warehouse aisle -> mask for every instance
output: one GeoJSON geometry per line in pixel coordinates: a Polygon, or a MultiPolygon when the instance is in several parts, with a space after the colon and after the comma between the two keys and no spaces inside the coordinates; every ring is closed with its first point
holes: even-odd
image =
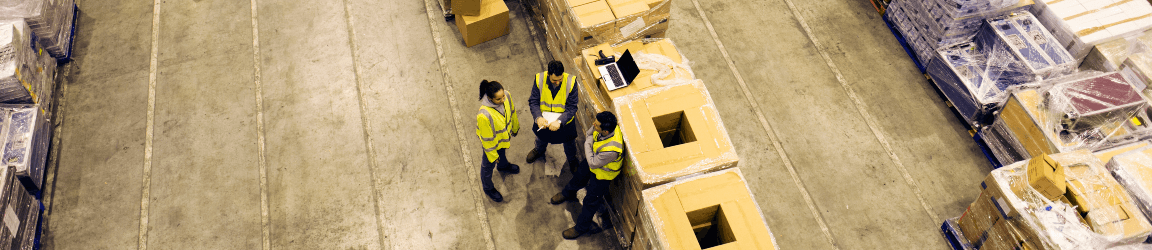
{"type": "MultiPolygon", "coordinates": [[[[465,47],[453,23],[444,21],[436,0],[322,0],[303,3],[262,1],[160,1],[157,29],[153,35],[153,1],[81,0],[74,62],[63,67],[56,163],[49,171],[45,199],[45,249],[130,249],[138,247],[177,249],[605,249],[615,245],[608,233],[566,242],[559,233],[573,224],[579,205],[550,206],[547,201],[570,178],[545,176],[542,164],[523,163],[532,141],[527,104],[532,72],[541,71],[549,53],[517,1],[507,1],[512,10],[509,35],[470,48],[465,47]],[[509,159],[523,168],[519,175],[494,174],[495,185],[505,196],[505,203],[493,203],[479,191],[478,162],[482,152],[472,124],[480,79],[501,80],[520,106],[522,131],[508,151],[509,159]]],[[[963,127],[920,74],[867,1],[847,0],[796,1],[792,0],[722,1],[674,0],[668,36],[693,64],[697,77],[705,81],[741,158],[740,165],[780,247],[787,249],[944,249],[938,229],[941,220],[959,215],[979,191],[973,188],[991,168],[963,127]]]]}

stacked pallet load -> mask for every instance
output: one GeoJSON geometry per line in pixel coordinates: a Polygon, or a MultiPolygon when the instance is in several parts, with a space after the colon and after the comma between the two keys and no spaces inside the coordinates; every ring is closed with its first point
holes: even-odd
{"type": "Polygon", "coordinates": [[[1131,143],[1152,136],[1152,127],[1148,123],[1149,115],[1148,102],[1117,72],[1107,73],[1087,71],[1059,78],[1044,83],[1053,85],[1021,90],[1012,94],[990,126],[982,128],[980,132],[999,162],[1005,165],[1040,155],[1083,150],[1097,151],[1131,143]]]}
{"type": "Polygon", "coordinates": [[[37,38],[37,42],[49,53],[54,57],[61,60],[70,58],[76,8],[74,0],[14,0],[5,2],[0,8],[0,19],[8,19],[19,18],[25,21],[37,38]]]}
{"type": "Polygon", "coordinates": [[[1043,24],[1076,59],[1084,59],[1095,46],[1116,40],[1138,36],[1152,28],[1152,6],[1146,1],[1120,0],[1038,0],[1032,10],[1043,24]]]}
{"type": "Polygon", "coordinates": [[[15,174],[28,191],[38,192],[42,188],[51,134],[51,124],[47,121],[46,116],[39,111],[38,105],[32,104],[1,104],[0,109],[0,142],[3,142],[0,161],[6,166],[14,166],[15,174]]]}
{"type": "Polygon", "coordinates": [[[1078,64],[1067,51],[1058,46],[1056,39],[1043,28],[1032,14],[1022,11],[985,19],[974,37],[970,40],[938,49],[937,55],[928,62],[927,71],[941,91],[953,105],[968,125],[975,128],[987,124],[991,114],[997,110],[1010,93],[1010,88],[1044,79],[1066,74],[1075,70],[1078,64]]]}
{"type": "Polygon", "coordinates": [[[1032,4],[1032,0],[897,0],[890,3],[885,14],[889,21],[894,24],[912,48],[920,62],[925,63],[935,56],[937,48],[970,40],[982,24],[983,19],[1019,10],[1027,10],[1032,4]]]}
{"type": "Polygon", "coordinates": [[[605,43],[612,44],[643,38],[662,37],[667,29],[671,6],[671,0],[540,0],[539,4],[543,10],[540,14],[543,21],[548,49],[555,60],[564,61],[575,57],[583,49],[605,43]]]}
{"type": "MultiPolygon", "coordinates": [[[[670,39],[650,38],[612,44],[604,43],[587,48],[570,61],[580,76],[580,117],[590,117],[597,112],[612,111],[618,118],[620,130],[624,137],[625,158],[621,174],[610,184],[608,197],[613,210],[611,219],[621,244],[636,249],[677,249],[717,245],[771,249],[775,247],[769,231],[736,167],[739,159],[704,83],[693,75],[686,59],[670,39]],[[609,91],[600,77],[597,62],[602,53],[614,61],[620,59],[627,51],[641,70],[628,86],[609,91]],[[655,205],[686,204],[680,201],[701,200],[716,199],[696,204],[704,207],[681,211],[655,210],[655,205]],[[664,187],[661,191],[647,192],[657,187],[664,187]],[[675,223],[689,220],[687,216],[693,217],[690,223],[675,223]],[[714,195],[716,191],[730,196],[714,195]]],[[[583,127],[591,126],[590,119],[579,119],[583,127]]]]}
{"type": "Polygon", "coordinates": [[[0,249],[10,249],[29,250],[34,249],[40,215],[40,203],[20,183],[12,167],[0,168],[0,213],[4,213],[0,218],[0,249]]]}
{"type": "Polygon", "coordinates": [[[1138,205],[1138,201],[1130,197],[1125,189],[1098,158],[1086,149],[1072,152],[1050,155],[1040,155],[1027,161],[1022,161],[992,171],[980,185],[982,192],[960,217],[950,219],[945,223],[946,233],[954,235],[959,244],[966,249],[1101,249],[1116,247],[1139,248],[1152,232],[1152,227],[1138,205]]]}
{"type": "Polygon", "coordinates": [[[20,19],[0,21],[0,103],[27,104],[41,104],[42,112],[46,114],[52,111],[50,106],[52,94],[54,87],[54,78],[56,66],[56,60],[51,57],[36,44],[31,41],[32,35],[28,33],[29,29],[25,22],[20,19]]]}
{"type": "Polygon", "coordinates": [[[632,249],[710,249],[714,247],[729,249],[779,249],[765,221],[760,209],[747,186],[739,168],[734,168],[670,183],[644,190],[644,203],[641,215],[646,224],[655,226],[647,227],[640,234],[651,235],[651,241],[637,243],[632,249]]]}
{"type": "Polygon", "coordinates": [[[1137,36],[1125,38],[1102,43],[1094,46],[1085,58],[1080,66],[1081,70],[1091,70],[1107,72],[1115,71],[1119,70],[1128,57],[1138,54],[1147,54],[1152,53],[1152,28],[1137,36]]]}
{"type": "Polygon", "coordinates": [[[509,9],[503,0],[456,0],[451,2],[454,6],[453,9],[457,16],[456,20],[456,24],[466,46],[469,47],[492,40],[505,35],[509,33],[508,27],[509,21],[509,9]]]}
{"type": "Polygon", "coordinates": [[[1134,199],[1135,203],[1139,209],[1131,212],[1136,213],[1140,213],[1146,218],[1152,218],[1152,185],[1152,147],[1146,146],[1139,149],[1130,151],[1113,157],[1107,162],[1106,167],[1118,181],[1128,192],[1134,199]]]}

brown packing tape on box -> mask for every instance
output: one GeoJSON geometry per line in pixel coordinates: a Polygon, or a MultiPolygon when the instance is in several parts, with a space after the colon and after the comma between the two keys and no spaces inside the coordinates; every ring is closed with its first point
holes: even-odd
{"type": "Polygon", "coordinates": [[[466,45],[470,47],[508,34],[509,10],[502,0],[482,0],[480,15],[470,16],[459,16],[456,23],[466,45]]]}
{"type": "Polygon", "coordinates": [[[650,221],[655,233],[653,241],[657,243],[652,249],[684,249],[693,250],[705,247],[718,246],[710,249],[777,249],[776,243],[759,208],[746,185],[738,168],[731,169],[682,180],[645,190],[644,194],[645,214],[650,221]]]}
{"type": "Polygon", "coordinates": [[[624,167],[629,171],[635,171],[635,176],[646,188],[668,182],[687,175],[714,171],[735,166],[739,160],[728,134],[711,98],[702,82],[698,81],[691,84],[654,88],[635,94],[619,97],[613,100],[621,131],[624,135],[626,149],[631,164],[624,167]]]}

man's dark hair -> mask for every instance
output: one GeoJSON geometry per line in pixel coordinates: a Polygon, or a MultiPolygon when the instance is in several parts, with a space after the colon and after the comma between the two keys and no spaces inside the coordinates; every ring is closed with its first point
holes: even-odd
{"type": "Polygon", "coordinates": [[[562,75],[564,72],[564,68],[563,64],[559,61],[554,60],[550,62],[549,61],[547,72],[548,70],[548,74],[553,75],[562,75]]]}
{"type": "Polygon", "coordinates": [[[490,98],[490,99],[494,99],[495,94],[504,88],[502,86],[499,82],[495,81],[482,80],[480,87],[480,95],[479,99],[483,99],[486,96],[490,98]]]}
{"type": "Polygon", "coordinates": [[[600,123],[600,129],[607,131],[612,131],[616,129],[617,123],[617,119],[615,115],[607,111],[597,113],[596,118],[600,123]]]}

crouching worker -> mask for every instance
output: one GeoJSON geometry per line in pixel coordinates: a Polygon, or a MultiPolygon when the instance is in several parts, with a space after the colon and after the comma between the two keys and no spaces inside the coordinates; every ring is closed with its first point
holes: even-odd
{"type": "Polygon", "coordinates": [[[563,231],[562,236],[566,239],[575,239],[584,234],[593,234],[602,230],[592,219],[604,204],[604,197],[608,191],[609,184],[620,172],[623,160],[623,140],[618,126],[616,117],[610,112],[602,112],[595,116],[596,120],[593,125],[586,133],[587,139],[584,145],[586,162],[583,166],[574,168],[573,177],[560,193],[554,195],[551,199],[551,204],[561,204],[567,201],[575,200],[577,191],[582,188],[586,188],[586,193],[580,213],[577,218],[575,227],[563,231]]]}

